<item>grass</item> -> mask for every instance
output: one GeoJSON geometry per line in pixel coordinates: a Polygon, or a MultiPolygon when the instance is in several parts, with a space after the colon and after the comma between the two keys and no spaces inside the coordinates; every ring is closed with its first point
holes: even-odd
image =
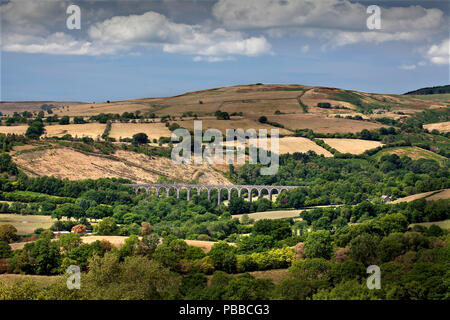
{"type": "Polygon", "coordinates": [[[412,224],[408,227],[412,227],[415,225],[421,225],[427,227],[429,227],[434,224],[442,228],[443,229],[449,229],[450,231],[450,219],[447,219],[447,220],[432,222],[427,222],[412,224]]]}
{"type": "Polygon", "coordinates": [[[446,159],[446,158],[442,156],[431,151],[413,146],[415,147],[400,147],[386,148],[380,151],[374,155],[372,157],[378,161],[382,156],[389,154],[396,154],[399,156],[407,156],[414,160],[422,158],[434,160],[440,163],[446,159]]]}
{"type": "MultiPolygon", "coordinates": [[[[273,211],[259,212],[248,214],[248,217],[255,220],[256,221],[264,219],[277,219],[290,218],[294,218],[299,217],[300,213],[304,210],[282,210],[278,211],[273,211]]],[[[239,215],[234,215],[231,217],[240,219],[243,215],[241,214],[239,215]]]]}
{"type": "Polygon", "coordinates": [[[7,284],[7,285],[11,285],[15,282],[21,280],[26,280],[30,279],[37,284],[39,288],[43,289],[54,283],[62,278],[62,276],[54,276],[32,275],[10,274],[0,274],[0,283],[3,282],[7,284]]]}
{"type": "Polygon", "coordinates": [[[8,214],[0,214],[0,224],[12,224],[18,231],[18,235],[27,235],[32,233],[36,229],[41,228],[48,229],[53,224],[54,220],[50,216],[36,215],[30,215],[8,214]]]}

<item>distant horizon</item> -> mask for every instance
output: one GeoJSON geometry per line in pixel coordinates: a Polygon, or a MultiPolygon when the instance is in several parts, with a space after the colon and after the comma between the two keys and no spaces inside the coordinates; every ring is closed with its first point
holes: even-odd
{"type": "MultiPolygon", "coordinates": [[[[295,85],[328,88],[332,88],[352,91],[368,93],[374,94],[399,95],[403,95],[408,92],[426,88],[445,86],[450,84],[441,84],[418,88],[412,89],[408,91],[401,93],[374,92],[370,92],[351,89],[328,86],[318,85],[312,85],[296,83],[260,83],[266,85],[295,85]]],[[[190,91],[185,91],[173,95],[159,96],[137,97],[133,97],[115,100],[109,100],[112,102],[116,102],[132,100],[149,99],[168,98],[190,93],[192,92],[209,90],[217,88],[222,88],[238,86],[246,86],[255,85],[259,83],[248,83],[250,84],[245,84],[227,85],[219,87],[211,87],[199,89],[195,89],[190,91]]],[[[94,102],[97,103],[103,103],[107,101],[99,100],[95,101],[75,100],[60,100],[44,99],[42,100],[0,100],[0,103],[8,103],[31,102],[77,102],[89,104],[94,102]]]]}

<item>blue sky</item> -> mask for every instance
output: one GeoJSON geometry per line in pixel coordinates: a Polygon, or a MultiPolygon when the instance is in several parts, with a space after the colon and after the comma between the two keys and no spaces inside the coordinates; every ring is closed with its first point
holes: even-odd
{"type": "Polygon", "coordinates": [[[73,2],[57,1],[30,2],[26,0],[2,1],[1,10],[2,20],[1,101],[45,100],[86,101],[86,102],[175,95],[188,91],[231,85],[255,83],[292,83],[334,87],[380,93],[403,93],[420,87],[449,84],[449,1],[399,1],[379,2],[327,0],[298,0],[294,1],[256,0],[243,1],[231,0],[209,1],[86,1],[74,2],[81,8],[81,30],[69,30],[66,26],[66,8],[73,2]],[[366,24],[368,4],[378,4],[381,8],[381,30],[368,30],[366,24]]]}

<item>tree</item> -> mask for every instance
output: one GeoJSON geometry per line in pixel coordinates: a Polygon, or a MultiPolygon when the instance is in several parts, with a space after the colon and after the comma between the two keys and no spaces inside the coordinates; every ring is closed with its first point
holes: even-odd
{"type": "Polygon", "coordinates": [[[267,119],[268,120],[266,116],[260,116],[258,120],[260,123],[267,123],[267,119]]]}
{"type": "Polygon", "coordinates": [[[219,110],[218,109],[215,113],[216,119],[219,120],[230,120],[230,117],[228,113],[227,112],[223,112],[219,110]]]}
{"type": "Polygon", "coordinates": [[[330,277],[328,273],[331,267],[331,263],[326,260],[322,258],[313,258],[311,259],[296,260],[289,269],[289,271],[294,277],[306,280],[316,280],[320,279],[328,281],[330,277]]]}
{"type": "Polygon", "coordinates": [[[99,235],[115,235],[118,231],[118,227],[114,218],[110,217],[105,217],[107,218],[102,219],[98,224],[94,226],[94,232],[99,235]]]}
{"type": "Polygon", "coordinates": [[[59,124],[62,125],[68,125],[70,123],[70,119],[69,116],[64,116],[59,120],[59,124]]]}
{"type": "Polygon", "coordinates": [[[228,207],[229,212],[233,215],[235,214],[239,214],[248,213],[250,208],[250,203],[239,197],[235,197],[230,200],[228,207]]]}
{"type": "Polygon", "coordinates": [[[37,120],[33,120],[27,129],[25,136],[31,139],[39,139],[39,138],[44,132],[44,125],[41,119],[35,119],[37,120]]]}
{"type": "Polygon", "coordinates": [[[20,257],[16,266],[16,270],[28,273],[42,275],[50,275],[58,273],[59,267],[61,262],[61,258],[59,246],[48,238],[44,238],[40,237],[37,241],[26,244],[24,248],[21,252],[22,256],[20,257]]]}
{"type": "Polygon", "coordinates": [[[142,236],[149,235],[152,233],[152,225],[151,227],[150,223],[146,222],[142,222],[141,225],[141,227],[140,232],[142,236]]]}
{"type": "Polygon", "coordinates": [[[253,234],[258,235],[268,235],[272,237],[276,240],[282,240],[292,236],[292,230],[289,222],[285,220],[279,219],[261,219],[256,222],[253,227],[253,234]]]}
{"type": "Polygon", "coordinates": [[[11,257],[12,253],[11,248],[7,242],[5,241],[0,241],[0,259],[4,258],[8,258],[11,257]]]}
{"type": "Polygon", "coordinates": [[[392,260],[406,252],[405,236],[401,233],[393,233],[388,236],[383,238],[380,242],[377,249],[377,256],[384,262],[392,261],[392,260]]]}
{"type": "Polygon", "coordinates": [[[3,242],[11,243],[18,240],[19,238],[17,235],[17,230],[13,225],[9,224],[2,224],[4,225],[0,225],[0,241],[5,241],[3,242]]]}
{"type": "Polygon", "coordinates": [[[231,246],[225,242],[219,241],[218,243],[214,244],[208,254],[211,258],[214,264],[215,269],[224,271],[230,273],[235,272],[236,268],[237,260],[235,254],[235,248],[231,246]]]}
{"type": "Polygon", "coordinates": [[[58,240],[58,244],[62,250],[63,254],[67,255],[70,251],[77,247],[81,245],[82,241],[79,235],[74,233],[68,233],[66,234],[61,234],[58,240]]]}
{"type": "Polygon", "coordinates": [[[304,250],[306,257],[311,258],[323,258],[329,260],[332,254],[333,248],[331,242],[331,237],[330,232],[323,230],[308,233],[307,237],[304,243],[304,250]]]}
{"type": "Polygon", "coordinates": [[[362,233],[355,238],[350,242],[350,256],[355,260],[361,262],[366,265],[371,265],[377,263],[377,256],[376,252],[377,252],[378,243],[380,242],[380,238],[378,236],[366,233],[362,233]]]}
{"type": "Polygon", "coordinates": [[[107,252],[104,257],[95,256],[90,259],[89,264],[89,271],[83,279],[83,298],[91,300],[101,299],[116,300],[156,300],[175,299],[179,289],[181,277],[171,272],[156,262],[140,256],[127,257],[122,263],[114,252],[107,252]]]}
{"type": "Polygon", "coordinates": [[[132,144],[135,145],[145,144],[149,142],[149,140],[147,134],[143,133],[137,133],[133,135],[132,140],[132,144]]]}
{"type": "Polygon", "coordinates": [[[304,204],[306,200],[307,194],[306,190],[302,188],[297,188],[288,192],[288,206],[297,209],[304,207],[304,204]]]}

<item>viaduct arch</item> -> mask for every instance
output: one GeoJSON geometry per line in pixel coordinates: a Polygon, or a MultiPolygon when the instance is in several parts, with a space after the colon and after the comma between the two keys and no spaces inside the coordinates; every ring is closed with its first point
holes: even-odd
{"type": "Polygon", "coordinates": [[[231,200],[231,194],[233,189],[237,191],[239,197],[241,197],[243,189],[248,191],[248,201],[252,202],[252,193],[255,189],[258,193],[258,198],[261,198],[264,190],[267,192],[271,201],[274,190],[279,194],[283,191],[294,189],[300,186],[277,186],[255,185],[207,185],[199,184],[201,185],[179,184],[128,184],[137,192],[141,189],[145,190],[147,194],[153,189],[155,190],[158,197],[163,189],[168,197],[171,189],[176,189],[177,198],[179,198],[181,190],[184,189],[187,191],[187,200],[190,201],[191,194],[191,190],[196,190],[198,195],[203,189],[207,189],[208,199],[211,202],[211,191],[215,188],[218,192],[217,204],[221,204],[221,195],[223,190],[228,190],[228,200],[231,200]]]}

